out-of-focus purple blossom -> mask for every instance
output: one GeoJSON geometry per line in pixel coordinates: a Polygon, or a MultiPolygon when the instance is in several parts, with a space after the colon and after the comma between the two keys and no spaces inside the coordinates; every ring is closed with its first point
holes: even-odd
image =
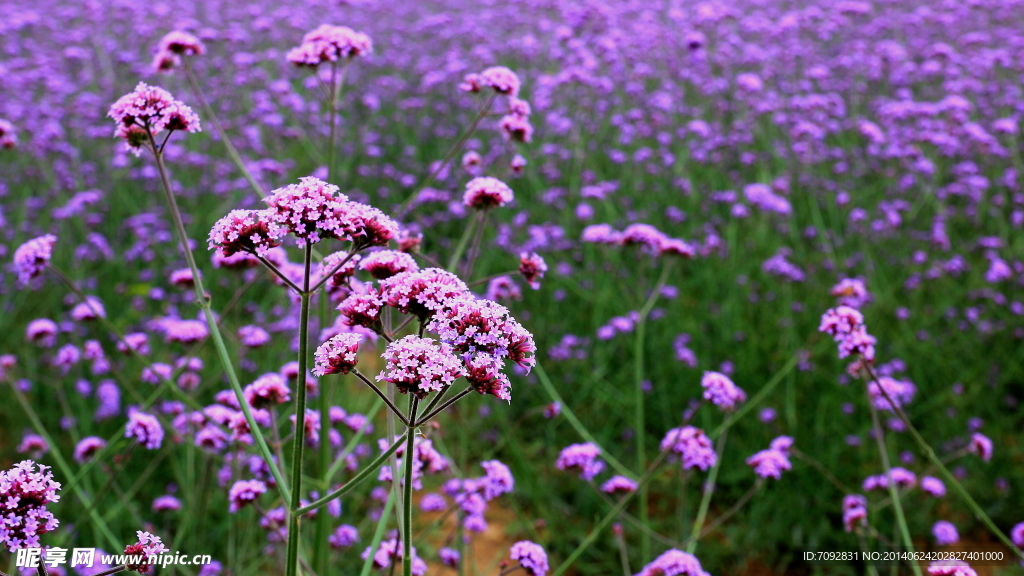
{"type": "Polygon", "coordinates": [[[945,520],[940,520],[935,523],[932,528],[932,533],[935,538],[938,545],[942,546],[955,545],[959,540],[959,536],[955,525],[945,520]]]}
{"type": "Polygon", "coordinates": [[[328,542],[331,547],[336,549],[349,548],[359,541],[359,534],[357,528],[351,525],[343,524],[336,529],[328,538],[328,542]]]}
{"type": "Polygon", "coordinates": [[[610,494],[623,494],[632,492],[636,490],[638,486],[638,483],[624,476],[616,475],[603,483],[600,488],[604,492],[610,494]]]}
{"type": "Polygon", "coordinates": [[[579,472],[582,479],[589,481],[599,474],[605,467],[604,462],[599,459],[600,449],[592,443],[572,444],[562,450],[555,464],[559,470],[579,472]]]}
{"type": "Polygon", "coordinates": [[[229,511],[235,513],[244,506],[255,501],[261,495],[267,491],[267,487],[265,483],[259,480],[239,480],[233,484],[228,494],[229,504],[229,511]]]}
{"type": "Polygon", "coordinates": [[[14,265],[20,284],[25,287],[34,279],[40,276],[50,264],[53,247],[58,238],[50,233],[28,241],[21,245],[14,253],[14,265]]]}
{"type": "Polygon", "coordinates": [[[546,553],[543,547],[530,541],[521,541],[512,545],[510,549],[510,558],[519,562],[526,573],[532,576],[546,576],[549,569],[548,558],[546,553]]]}
{"type": "Polygon", "coordinates": [[[653,561],[645,566],[636,576],[660,576],[672,574],[678,576],[711,576],[703,570],[698,559],[691,554],[675,549],[670,549],[659,556],[653,561]]]}
{"type": "Polygon", "coordinates": [[[717,461],[717,456],[711,441],[702,430],[692,426],[687,426],[680,428],[675,428],[669,431],[663,439],[660,447],[662,451],[670,450],[682,457],[682,465],[684,469],[697,468],[703,471],[715,465],[717,461]]]}
{"type": "Polygon", "coordinates": [[[724,411],[731,411],[735,409],[736,405],[746,401],[746,396],[745,392],[734,384],[730,378],[723,374],[711,371],[704,372],[701,382],[704,399],[708,400],[724,411]]]}
{"type": "Polygon", "coordinates": [[[867,526],[867,500],[863,495],[857,494],[849,494],[844,497],[842,505],[843,509],[843,521],[846,532],[853,532],[856,528],[867,526]]]}
{"type": "Polygon", "coordinates": [[[153,450],[158,449],[162,444],[164,436],[164,431],[158,419],[151,415],[138,410],[129,410],[129,420],[126,426],[125,433],[125,438],[135,438],[139,444],[148,449],[153,450]]]}

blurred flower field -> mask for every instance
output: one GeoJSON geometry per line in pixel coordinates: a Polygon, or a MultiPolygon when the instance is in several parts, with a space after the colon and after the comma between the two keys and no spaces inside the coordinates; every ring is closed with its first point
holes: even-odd
{"type": "Polygon", "coordinates": [[[4,574],[432,574],[492,576],[774,574],[1020,574],[1024,537],[1024,155],[1024,1],[779,0],[602,2],[597,0],[213,2],[12,0],[0,9],[0,338],[0,567],[4,574]],[[985,551],[980,562],[813,562],[807,551],[985,551]],[[75,548],[168,558],[210,555],[211,562],[72,561],[75,548]],[[31,548],[40,548],[48,569],[20,565],[31,548]]]}

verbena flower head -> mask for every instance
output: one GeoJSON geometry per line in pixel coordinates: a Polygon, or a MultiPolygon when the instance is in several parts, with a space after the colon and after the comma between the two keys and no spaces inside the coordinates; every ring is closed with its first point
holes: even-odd
{"type": "Polygon", "coordinates": [[[140,82],[133,91],[117,100],[111,107],[108,114],[116,123],[115,137],[124,139],[129,150],[137,156],[141,153],[143,144],[151,137],[165,130],[182,130],[193,133],[201,131],[200,120],[190,107],[177,100],[166,90],[140,82]]]}
{"type": "Polygon", "coordinates": [[[830,290],[832,295],[838,298],[841,305],[859,309],[872,300],[872,296],[868,291],[863,281],[859,279],[844,278],[830,290]]]}
{"type": "Polygon", "coordinates": [[[315,67],[323,63],[334,62],[347,58],[352,58],[372,53],[372,42],[369,36],[365,34],[344,26],[337,26],[324,24],[304,35],[302,42],[299,46],[289,51],[286,57],[289,61],[298,66],[315,67]]]}
{"type": "Polygon", "coordinates": [[[380,312],[383,302],[376,294],[351,294],[336,308],[341,312],[343,321],[346,326],[361,326],[366,328],[375,329],[380,324],[380,312]]]}
{"type": "Polygon", "coordinates": [[[15,127],[10,121],[0,118],[0,148],[5,149],[11,149],[17,146],[18,139],[17,138],[15,127]]]}
{"type": "Polygon", "coordinates": [[[478,177],[469,181],[466,185],[466,191],[463,198],[463,205],[478,210],[485,210],[503,206],[514,199],[514,194],[511,188],[502,181],[492,177],[478,177]]]}
{"type": "Polygon", "coordinates": [[[56,495],[62,484],[55,481],[49,467],[37,464],[30,460],[25,460],[6,471],[0,472],[0,545],[6,546],[9,552],[24,548],[40,547],[39,536],[56,529],[59,522],[46,508],[46,504],[58,502],[60,496],[56,495]]]}
{"type": "Polygon", "coordinates": [[[380,282],[381,298],[386,305],[396,308],[401,312],[415,315],[421,319],[426,319],[444,303],[450,299],[468,292],[466,284],[454,274],[438,268],[429,268],[416,272],[404,272],[380,282]]]}
{"type": "Polygon", "coordinates": [[[938,545],[943,546],[956,544],[959,540],[959,536],[956,527],[950,522],[944,520],[940,520],[935,523],[932,528],[932,533],[935,538],[938,545]]]}
{"type": "MultiPolygon", "coordinates": [[[[395,538],[380,542],[376,551],[373,555],[373,567],[380,570],[390,567],[392,562],[403,558],[404,552],[404,546],[395,538]]],[[[424,576],[427,571],[427,564],[417,556],[416,547],[411,547],[412,559],[411,563],[412,567],[411,573],[415,576],[424,576]]],[[[369,559],[372,551],[372,547],[367,547],[361,556],[364,560],[369,559]]]]}
{"type": "Polygon", "coordinates": [[[380,280],[389,278],[403,272],[415,272],[420,269],[414,258],[407,253],[390,250],[381,250],[367,255],[360,261],[359,268],[368,272],[374,278],[380,280]]]}
{"type": "Polygon", "coordinates": [[[41,275],[49,265],[52,257],[52,249],[58,238],[50,233],[28,241],[21,245],[14,253],[14,266],[18,276],[19,282],[22,286],[26,286],[34,279],[41,275]]]}
{"type": "Polygon", "coordinates": [[[510,558],[519,562],[527,574],[534,576],[545,576],[549,570],[549,567],[547,555],[543,547],[531,541],[519,541],[510,547],[510,558]]]}
{"type": "Polygon", "coordinates": [[[235,513],[244,506],[255,501],[261,495],[267,491],[267,487],[265,483],[259,480],[241,480],[234,483],[229,491],[229,511],[235,513]]]}
{"type": "Polygon", "coordinates": [[[616,475],[611,478],[602,484],[600,488],[603,492],[610,494],[623,494],[633,492],[638,488],[638,483],[624,476],[616,475]]]}
{"type": "Polygon", "coordinates": [[[359,536],[358,529],[352,525],[344,524],[336,529],[328,538],[328,542],[331,547],[336,549],[345,548],[349,548],[359,541],[359,536]]]}
{"type": "Polygon", "coordinates": [[[255,254],[265,258],[268,250],[281,244],[280,238],[284,233],[272,218],[271,210],[233,210],[216,222],[209,233],[208,246],[209,250],[218,250],[222,257],[231,257],[238,253],[255,254]]]}
{"type": "Polygon", "coordinates": [[[276,373],[266,373],[244,389],[244,395],[247,402],[255,409],[268,408],[286,402],[290,400],[290,391],[283,376],[276,373]]]}
{"type": "Polygon", "coordinates": [[[328,286],[335,287],[346,286],[354,275],[357,267],[360,263],[362,258],[359,254],[354,254],[350,256],[348,251],[338,251],[326,256],[319,265],[316,273],[317,279],[322,279],[324,275],[334,272],[328,282],[328,286]]]}
{"type": "Polygon", "coordinates": [[[427,325],[427,329],[436,333],[442,341],[451,346],[456,353],[469,355],[486,354],[501,358],[507,358],[527,369],[531,368],[535,363],[534,353],[536,348],[532,335],[513,318],[507,308],[492,301],[465,297],[447,299],[427,325]]]}
{"type": "Polygon", "coordinates": [[[916,387],[910,381],[899,381],[887,376],[882,376],[868,384],[868,391],[874,405],[878,410],[894,411],[893,403],[900,408],[912,401],[916,393],[916,387]]]}
{"type": "Polygon", "coordinates": [[[589,481],[599,474],[605,467],[604,461],[599,460],[600,450],[594,443],[581,443],[571,445],[562,450],[555,464],[559,470],[578,471],[582,479],[589,481]]]}
{"type": "Polygon", "coordinates": [[[924,476],[921,480],[920,485],[922,490],[934,497],[939,498],[945,496],[946,490],[944,483],[940,479],[929,476],[924,476]]]}
{"type": "Polygon", "coordinates": [[[968,446],[968,451],[979,456],[982,460],[986,462],[990,461],[993,453],[993,442],[987,437],[980,433],[973,433],[968,446]]]}
{"type": "Polygon", "coordinates": [[[834,309],[828,309],[822,318],[819,331],[827,333],[832,336],[838,344],[839,358],[844,358],[853,355],[859,355],[861,359],[869,363],[874,361],[876,339],[866,332],[863,315],[853,308],[846,306],[840,306],[834,309]]]}
{"type": "Polygon", "coordinates": [[[448,567],[457,569],[462,556],[460,554],[457,550],[447,547],[443,547],[437,552],[441,563],[448,567]]]}
{"type": "Polygon", "coordinates": [[[127,556],[133,556],[140,560],[138,563],[126,564],[127,571],[133,571],[144,574],[150,572],[153,565],[158,564],[158,556],[169,551],[163,544],[160,538],[154,535],[144,531],[136,531],[138,542],[125,548],[123,554],[127,556]]]}
{"type": "Polygon", "coordinates": [[[779,436],[770,443],[770,449],[778,451],[788,456],[794,442],[793,438],[789,436],[779,436]]]}
{"type": "Polygon", "coordinates": [[[53,347],[56,343],[56,336],[59,330],[57,324],[50,319],[42,318],[31,321],[26,328],[26,336],[27,340],[44,347],[53,347]]]}
{"type": "Polygon", "coordinates": [[[205,52],[205,47],[199,38],[190,33],[180,30],[176,30],[168,33],[159,41],[159,50],[168,52],[179,55],[203,55],[205,52]]]}
{"type": "Polygon", "coordinates": [[[500,371],[505,367],[502,359],[489,354],[477,354],[470,356],[464,357],[465,371],[464,375],[469,383],[479,393],[485,395],[492,395],[502,400],[511,401],[511,384],[507,376],[500,371]]]}
{"type": "Polygon", "coordinates": [[[746,396],[745,392],[734,384],[728,376],[717,372],[710,371],[706,371],[702,378],[701,385],[704,390],[703,395],[704,399],[708,400],[724,411],[731,411],[739,404],[746,400],[746,396]]]}
{"type": "Polygon", "coordinates": [[[514,486],[514,479],[509,468],[504,464],[497,460],[483,461],[481,464],[485,471],[485,476],[482,480],[483,492],[484,499],[489,501],[502,495],[511,492],[514,486]]]}
{"type": "Polygon", "coordinates": [[[153,450],[160,448],[164,437],[164,431],[158,419],[151,415],[138,410],[129,410],[129,420],[126,426],[125,433],[125,438],[135,438],[139,444],[148,449],[153,450]]]}
{"type": "Polygon", "coordinates": [[[94,296],[86,296],[85,301],[77,304],[71,311],[71,316],[75,321],[82,322],[90,321],[107,317],[105,309],[101,301],[94,296]]]}
{"type": "Polygon", "coordinates": [[[377,376],[377,380],[395,384],[401,393],[413,393],[419,398],[425,397],[429,392],[441,390],[445,386],[451,384],[464,373],[461,361],[453,355],[449,346],[445,344],[439,344],[433,340],[410,335],[390,343],[382,356],[386,362],[385,369],[377,376]]]}
{"type": "Polygon", "coordinates": [[[478,77],[478,82],[481,87],[488,87],[494,89],[496,93],[512,96],[518,96],[520,88],[520,81],[517,75],[506,67],[496,66],[485,69],[478,77]]]}
{"type": "Polygon", "coordinates": [[[520,262],[519,271],[532,289],[536,290],[540,288],[540,282],[548,268],[543,258],[535,253],[528,253],[524,252],[520,254],[520,262]]]}
{"type": "Polygon", "coordinates": [[[500,119],[498,126],[505,138],[511,141],[525,143],[531,143],[534,129],[527,117],[512,114],[508,114],[500,119]]]}
{"type": "Polygon", "coordinates": [[[331,374],[346,374],[357,365],[358,358],[357,354],[362,337],[354,333],[342,333],[331,338],[319,346],[314,354],[315,360],[313,374],[317,376],[323,376],[331,374]]]}
{"type": "Polygon", "coordinates": [[[635,576],[711,576],[703,570],[699,560],[691,554],[675,549],[671,549],[657,557],[654,561],[647,565],[635,576]]]}
{"type": "Polygon", "coordinates": [[[1011,540],[1019,547],[1024,548],[1024,522],[1022,522],[1017,524],[1011,529],[1010,534],[1011,540]]]}
{"type": "Polygon", "coordinates": [[[661,451],[669,450],[681,456],[683,469],[698,468],[703,471],[708,469],[716,463],[717,457],[711,441],[702,430],[691,426],[687,426],[670,430],[663,439],[661,443],[661,451]]]}
{"type": "Polygon", "coordinates": [[[867,525],[867,500],[863,495],[857,494],[847,494],[843,500],[843,517],[844,527],[846,532],[852,532],[858,527],[862,527],[867,525]]]}
{"type": "Polygon", "coordinates": [[[98,452],[104,448],[107,444],[106,440],[95,436],[91,436],[83,438],[79,441],[72,455],[77,463],[82,464],[88,461],[98,452]]]}
{"type": "Polygon", "coordinates": [[[264,200],[270,208],[268,214],[272,222],[281,228],[295,235],[301,245],[307,243],[317,243],[324,238],[345,239],[351,230],[352,224],[345,209],[348,202],[348,197],[338,192],[338,187],[311,176],[300,178],[299,184],[291,184],[275,190],[264,200]]]}
{"type": "Polygon", "coordinates": [[[398,236],[400,231],[398,223],[378,209],[371,206],[355,202],[349,202],[344,205],[346,218],[351,222],[347,237],[352,240],[357,250],[375,246],[385,246],[394,238],[398,236]]]}
{"type": "Polygon", "coordinates": [[[747,464],[754,468],[754,473],[763,478],[769,478],[780,479],[783,471],[787,471],[791,469],[791,464],[787,456],[783,452],[772,449],[763,450],[753,455],[746,460],[747,464]]]}
{"type": "Polygon", "coordinates": [[[977,572],[966,563],[960,560],[938,560],[932,562],[927,569],[928,573],[933,576],[977,576],[977,572]]]}

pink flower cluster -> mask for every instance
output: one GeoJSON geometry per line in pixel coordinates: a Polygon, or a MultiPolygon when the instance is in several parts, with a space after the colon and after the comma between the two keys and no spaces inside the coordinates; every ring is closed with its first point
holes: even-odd
{"type": "Polygon", "coordinates": [[[55,493],[61,488],[61,484],[53,480],[53,475],[47,466],[37,464],[29,459],[17,464],[9,470],[0,473],[0,544],[12,552],[21,548],[40,547],[39,536],[56,529],[60,522],[45,508],[46,504],[57,502],[60,497],[55,493]]]}
{"type": "Polygon", "coordinates": [[[430,392],[436,392],[451,384],[465,372],[462,364],[447,344],[439,344],[433,340],[410,335],[390,343],[382,356],[386,362],[385,369],[377,376],[377,380],[395,384],[400,392],[413,394],[422,399],[430,392]]]}
{"type": "Polygon", "coordinates": [[[611,226],[607,224],[597,224],[588,226],[584,229],[581,237],[582,241],[592,243],[625,246],[637,245],[653,255],[673,255],[692,259],[696,253],[695,249],[683,240],[670,237],[650,225],[638,223],[629,226],[621,232],[617,231],[611,226]]]}
{"type": "Polygon", "coordinates": [[[369,36],[365,34],[344,26],[337,26],[324,24],[304,35],[302,42],[299,46],[289,51],[286,56],[287,60],[298,66],[316,67],[323,63],[332,62],[337,62],[342,59],[357,57],[372,53],[372,42],[369,36]]]}
{"type": "Polygon", "coordinates": [[[342,333],[331,338],[318,347],[314,356],[315,360],[313,374],[317,376],[323,376],[331,374],[346,374],[356,366],[358,359],[357,354],[362,337],[358,334],[352,333],[342,333]]]}
{"type": "Polygon", "coordinates": [[[721,373],[710,371],[706,371],[703,376],[701,381],[701,385],[704,390],[703,394],[703,398],[711,402],[724,411],[731,411],[735,409],[736,405],[745,401],[747,397],[744,391],[733,383],[729,377],[721,373]]]}
{"type": "Polygon", "coordinates": [[[0,148],[5,149],[13,149],[18,143],[14,125],[10,121],[0,118],[0,148]]]}
{"type": "Polygon", "coordinates": [[[830,290],[831,295],[837,297],[840,305],[859,309],[872,300],[872,296],[868,291],[863,281],[859,279],[844,278],[830,290]]]}
{"type": "Polygon", "coordinates": [[[519,271],[532,289],[536,290],[540,288],[540,282],[548,268],[543,258],[535,253],[528,253],[524,252],[520,254],[520,264],[519,271]]]}
{"type": "Polygon", "coordinates": [[[822,317],[819,331],[824,332],[832,336],[838,344],[839,358],[845,358],[852,355],[857,355],[866,362],[870,363],[874,361],[875,355],[875,338],[867,333],[863,315],[855,309],[847,306],[840,306],[833,309],[829,309],[822,317]]]}
{"type": "Polygon", "coordinates": [[[140,82],[133,92],[123,96],[112,105],[108,113],[117,125],[114,136],[125,140],[129,151],[137,156],[141,154],[142,146],[164,130],[172,131],[181,130],[192,133],[201,131],[200,120],[190,107],[177,100],[166,90],[140,82]]]}
{"type": "Polygon", "coordinates": [[[466,183],[466,191],[463,198],[463,205],[478,210],[488,210],[495,207],[501,207],[514,199],[514,194],[510,187],[499,179],[491,177],[477,177],[466,183]]]}
{"type": "Polygon", "coordinates": [[[278,225],[273,221],[269,210],[233,210],[216,222],[209,233],[208,248],[212,250],[217,249],[220,255],[227,258],[239,253],[247,253],[265,256],[268,250],[280,245],[280,239],[283,234],[278,225]]]}
{"type": "MultiPolygon", "coordinates": [[[[373,554],[373,567],[379,570],[385,569],[391,566],[392,562],[403,558],[404,550],[404,546],[395,538],[380,542],[377,549],[373,554]]],[[[424,576],[427,571],[427,564],[417,556],[416,547],[411,547],[412,559],[412,568],[411,573],[415,576],[424,576]]],[[[364,560],[369,559],[372,551],[372,547],[367,547],[361,555],[364,560]]]]}
{"type": "Polygon", "coordinates": [[[123,554],[133,556],[141,560],[136,564],[126,564],[127,571],[133,571],[144,574],[150,571],[151,567],[156,564],[158,555],[168,552],[168,550],[163,544],[161,538],[144,531],[137,531],[137,542],[125,548],[123,554]]]}
{"type": "Polygon", "coordinates": [[[229,511],[235,513],[241,508],[247,504],[254,502],[261,495],[267,491],[267,487],[265,483],[259,480],[244,480],[236,481],[232,486],[229,491],[228,497],[229,501],[229,511]]]}
{"type": "Polygon", "coordinates": [[[201,55],[205,53],[205,46],[196,36],[184,31],[177,30],[168,33],[160,41],[157,53],[154,58],[152,65],[157,72],[167,72],[180,65],[182,55],[201,55]]]}
{"type": "Polygon", "coordinates": [[[48,267],[52,257],[52,249],[58,238],[50,233],[28,241],[21,245],[14,253],[14,265],[18,275],[19,282],[22,286],[26,286],[34,279],[40,276],[48,267]]]}
{"type": "Polygon", "coordinates": [[[295,235],[300,245],[319,242],[324,238],[333,238],[352,241],[358,249],[385,245],[398,234],[398,224],[377,209],[361,203],[349,201],[347,196],[338,192],[338,187],[311,176],[300,178],[300,184],[291,184],[273,191],[265,200],[269,207],[269,221],[277,225],[277,229],[270,229],[271,233],[279,234],[285,230],[295,235]]]}
{"type": "Polygon", "coordinates": [[[849,494],[844,497],[842,505],[843,509],[843,521],[846,532],[852,532],[858,527],[867,526],[867,500],[863,495],[857,494],[849,494]]]}

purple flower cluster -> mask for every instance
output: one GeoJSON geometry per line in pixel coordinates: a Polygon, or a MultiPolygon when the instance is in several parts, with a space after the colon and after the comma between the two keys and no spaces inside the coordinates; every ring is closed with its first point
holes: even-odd
{"type": "Polygon", "coordinates": [[[510,558],[518,562],[527,574],[534,576],[545,576],[549,570],[549,567],[547,555],[543,547],[530,541],[521,541],[512,545],[510,549],[510,558]]]}
{"type": "Polygon", "coordinates": [[[703,471],[715,465],[717,458],[712,442],[703,431],[692,426],[679,427],[669,431],[663,439],[660,446],[661,451],[670,450],[681,457],[683,469],[698,468],[703,471]]]}
{"type": "Polygon", "coordinates": [[[53,247],[58,238],[50,233],[33,239],[21,245],[14,253],[14,265],[21,285],[26,286],[34,279],[40,276],[50,264],[53,247]]]}
{"type": "Polygon", "coordinates": [[[670,237],[650,225],[640,223],[629,226],[620,233],[607,224],[598,224],[589,226],[584,229],[581,238],[583,242],[624,246],[637,245],[653,255],[673,255],[692,259],[696,254],[694,247],[680,239],[670,237]]]}
{"type": "Polygon", "coordinates": [[[853,532],[856,528],[866,526],[868,513],[867,508],[868,501],[863,495],[857,494],[849,494],[844,497],[842,504],[843,512],[843,521],[846,532],[853,532]]]}
{"type": "Polygon", "coordinates": [[[599,474],[605,467],[605,463],[599,459],[600,449],[593,443],[572,444],[563,449],[556,461],[555,465],[559,470],[579,472],[581,479],[589,481],[599,474]]]}
{"type": "Polygon", "coordinates": [[[636,576],[711,576],[703,570],[698,559],[691,554],[675,549],[670,549],[659,556],[653,561],[644,567],[636,576]]]}
{"type": "Polygon", "coordinates": [[[369,36],[346,27],[324,24],[305,34],[300,45],[286,53],[287,60],[298,66],[311,67],[316,67],[321,64],[366,55],[372,52],[372,42],[369,36]]]}
{"type": "Polygon", "coordinates": [[[701,385],[703,389],[703,398],[709,401],[722,410],[728,412],[734,410],[736,406],[746,400],[746,393],[733,383],[729,377],[718,372],[706,371],[701,379],[701,385]]]}
{"type": "Polygon", "coordinates": [[[819,331],[824,332],[832,336],[838,344],[839,358],[845,358],[852,355],[857,355],[863,360],[869,363],[874,361],[875,350],[874,346],[876,342],[875,338],[867,333],[863,315],[855,309],[847,306],[840,306],[836,308],[827,310],[822,317],[819,331]]]}
{"type": "MultiPolygon", "coordinates": [[[[404,551],[402,543],[395,538],[380,542],[377,550],[373,554],[373,567],[379,570],[389,568],[393,562],[398,561],[403,558],[404,551]]],[[[415,576],[424,576],[427,571],[427,564],[417,556],[415,547],[412,547],[412,574],[415,576]]],[[[361,555],[364,560],[369,559],[372,551],[372,547],[367,547],[361,555]]]]}

